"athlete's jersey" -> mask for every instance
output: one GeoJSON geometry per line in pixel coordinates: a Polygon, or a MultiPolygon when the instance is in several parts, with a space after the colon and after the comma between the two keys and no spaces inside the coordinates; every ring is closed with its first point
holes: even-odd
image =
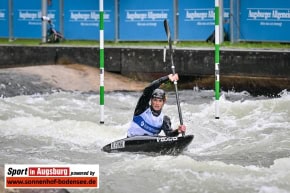
{"type": "Polygon", "coordinates": [[[145,135],[157,135],[160,133],[163,122],[163,117],[164,117],[163,113],[160,113],[159,116],[156,116],[152,114],[151,108],[146,108],[148,109],[141,114],[133,117],[133,120],[130,127],[128,131],[128,136],[145,135]]]}

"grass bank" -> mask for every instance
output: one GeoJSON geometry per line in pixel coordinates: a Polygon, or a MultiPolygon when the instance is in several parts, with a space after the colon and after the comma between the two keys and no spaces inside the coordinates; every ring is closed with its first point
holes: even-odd
{"type": "MultiPolygon", "coordinates": [[[[290,49],[290,43],[268,42],[245,42],[231,43],[226,41],[220,46],[227,48],[240,48],[251,49],[255,48],[260,49],[290,49]]],[[[104,46],[137,46],[141,47],[152,46],[158,46],[167,45],[167,41],[121,41],[117,42],[111,41],[106,41],[104,46]]],[[[0,38],[0,44],[5,45],[17,45],[30,46],[41,45],[41,39],[17,39],[10,41],[6,38],[0,38]]],[[[179,41],[174,43],[175,46],[180,48],[185,47],[198,47],[205,48],[203,47],[209,48],[215,45],[212,43],[197,41],[179,41]]],[[[66,40],[56,44],[60,45],[83,46],[99,46],[99,42],[91,40],[66,40]]]]}

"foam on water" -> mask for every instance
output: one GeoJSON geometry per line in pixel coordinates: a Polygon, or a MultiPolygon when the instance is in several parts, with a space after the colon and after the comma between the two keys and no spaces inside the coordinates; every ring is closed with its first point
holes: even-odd
{"type": "MultiPolygon", "coordinates": [[[[116,154],[110,154],[100,151],[101,147],[117,139],[125,137],[140,93],[110,93],[105,96],[105,124],[99,124],[99,96],[92,94],[70,93],[57,93],[49,95],[20,96],[0,99],[0,146],[0,163],[7,163],[83,163],[100,164],[101,187],[100,192],[216,192],[259,192],[263,193],[274,192],[284,193],[290,191],[290,96],[289,92],[284,91],[279,98],[251,97],[246,92],[238,93],[223,93],[220,102],[220,120],[214,119],[214,106],[213,91],[196,92],[190,91],[181,91],[180,96],[184,122],[187,127],[187,134],[194,134],[195,138],[183,155],[175,157],[169,156],[160,156],[152,157],[147,155],[126,153],[116,154]]],[[[171,117],[173,127],[177,127],[179,120],[173,93],[169,93],[169,99],[163,110],[171,117]]],[[[70,190],[74,192],[94,192],[83,190],[70,190]]]]}
{"type": "Polygon", "coordinates": [[[104,181],[110,181],[110,179],[119,179],[110,184],[104,183],[104,190],[115,192],[127,192],[135,192],[139,190],[139,192],[197,192],[263,192],[267,189],[272,190],[276,190],[276,192],[289,192],[290,183],[289,182],[290,177],[289,168],[290,158],[285,158],[276,160],[274,165],[269,168],[263,168],[255,166],[250,166],[244,167],[239,165],[227,164],[217,161],[197,161],[187,156],[181,156],[175,157],[167,156],[153,157],[143,157],[133,158],[111,163],[108,168],[103,174],[104,181]],[[134,184],[122,188],[122,184],[126,184],[134,178],[134,184]],[[288,161],[288,165],[283,165],[288,161]],[[284,171],[280,169],[284,167],[284,171]],[[137,177],[142,175],[142,178],[137,177]],[[152,175],[154,172],[154,178],[152,175]]]}

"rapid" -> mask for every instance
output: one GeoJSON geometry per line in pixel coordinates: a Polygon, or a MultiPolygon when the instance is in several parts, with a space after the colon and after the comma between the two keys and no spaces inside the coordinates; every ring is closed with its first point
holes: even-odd
{"type": "MultiPolygon", "coordinates": [[[[64,92],[58,92],[51,94],[39,94],[4,98],[0,98],[0,163],[3,167],[5,163],[14,164],[100,164],[100,190],[72,189],[67,189],[72,192],[133,193],[146,193],[150,192],[171,193],[181,192],[186,193],[199,192],[234,193],[290,193],[290,92],[282,91],[279,97],[274,98],[262,97],[254,97],[246,92],[223,92],[219,101],[220,113],[220,119],[215,119],[214,111],[215,107],[214,91],[205,91],[185,90],[179,92],[184,123],[187,127],[187,134],[194,134],[195,138],[189,146],[180,156],[157,156],[128,153],[106,153],[100,150],[105,145],[115,140],[125,138],[140,92],[111,92],[105,94],[105,124],[100,124],[100,116],[99,95],[94,93],[64,92]]],[[[170,92],[163,112],[170,116],[174,128],[178,127],[179,119],[174,93],[170,92]]]]}

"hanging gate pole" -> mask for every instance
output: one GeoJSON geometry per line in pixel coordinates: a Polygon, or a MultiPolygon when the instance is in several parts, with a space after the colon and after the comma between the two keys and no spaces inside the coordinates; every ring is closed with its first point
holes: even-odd
{"type": "Polygon", "coordinates": [[[104,124],[104,21],[103,0],[99,0],[99,14],[100,20],[99,24],[100,34],[100,123],[103,124],[104,124]]]}
{"type": "Polygon", "coordinates": [[[220,54],[220,30],[219,21],[220,23],[219,17],[220,7],[219,9],[220,0],[215,0],[215,119],[219,119],[219,107],[220,89],[220,76],[219,72],[220,54]]]}

